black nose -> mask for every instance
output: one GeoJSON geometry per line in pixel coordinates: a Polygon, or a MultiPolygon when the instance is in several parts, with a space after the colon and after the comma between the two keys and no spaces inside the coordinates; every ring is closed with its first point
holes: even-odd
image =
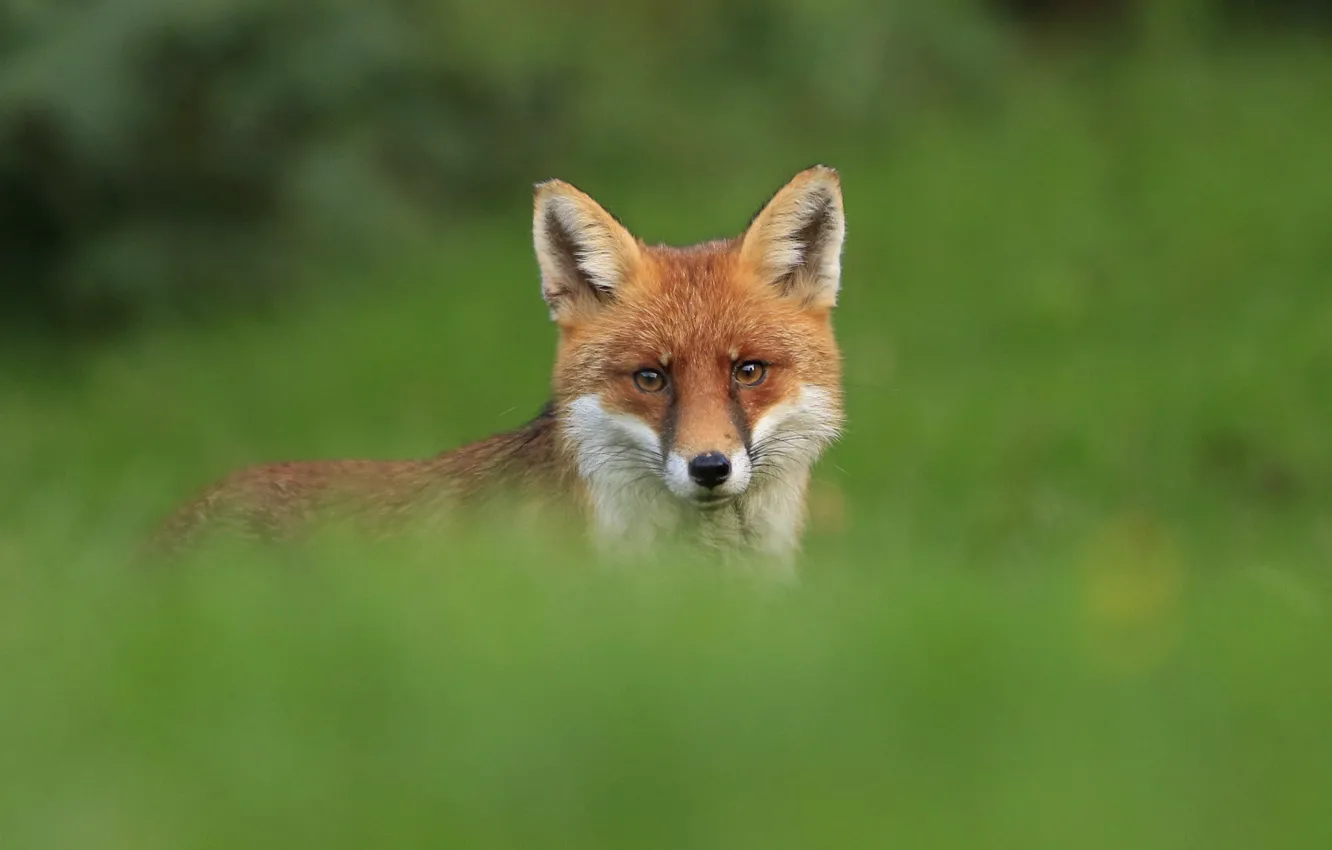
{"type": "Polygon", "coordinates": [[[725,482],[729,476],[731,470],[731,466],[726,456],[719,452],[714,451],[698,455],[689,462],[688,471],[691,479],[700,486],[713,488],[725,482]]]}

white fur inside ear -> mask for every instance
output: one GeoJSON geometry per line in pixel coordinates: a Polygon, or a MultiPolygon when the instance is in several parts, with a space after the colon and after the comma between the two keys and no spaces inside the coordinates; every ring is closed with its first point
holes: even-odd
{"type": "Polygon", "coordinates": [[[599,303],[614,296],[615,290],[631,276],[638,258],[637,242],[614,218],[590,198],[567,184],[555,182],[539,188],[534,211],[534,245],[541,270],[543,295],[555,315],[573,304],[599,303]]]}
{"type": "Polygon", "coordinates": [[[572,199],[564,197],[556,197],[547,202],[544,223],[547,228],[559,228],[560,234],[548,233],[547,238],[548,244],[566,240],[573,253],[572,259],[589,283],[603,293],[611,293],[619,282],[622,272],[610,236],[595,218],[584,213],[572,199]]]}
{"type": "Polygon", "coordinates": [[[843,227],[839,217],[834,217],[832,200],[825,192],[813,191],[799,196],[787,211],[782,211],[769,223],[770,241],[765,264],[770,274],[776,277],[798,271],[835,281],[840,277],[840,249],[843,227]]]}
{"type": "Polygon", "coordinates": [[[779,287],[783,294],[794,296],[809,304],[833,306],[840,288],[841,256],[845,233],[845,222],[840,187],[835,173],[831,169],[815,168],[799,175],[780,191],[757,216],[745,236],[742,251],[765,281],[779,287]]]}

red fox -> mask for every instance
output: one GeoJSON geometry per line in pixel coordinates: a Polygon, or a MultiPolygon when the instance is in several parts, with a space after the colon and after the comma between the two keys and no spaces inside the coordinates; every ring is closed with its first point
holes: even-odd
{"type": "Polygon", "coordinates": [[[405,516],[452,511],[500,491],[575,510],[602,546],[646,546],[670,534],[688,534],[709,547],[753,554],[789,566],[803,536],[810,469],[843,427],[841,362],[829,316],[838,298],[845,223],[839,176],[831,167],[815,166],[800,173],[770,198],[739,237],[684,247],[645,244],[584,192],[558,179],[539,183],[534,198],[534,243],[543,297],[559,335],[550,402],[527,426],[428,459],[407,461],[314,461],[258,466],[235,472],[177,511],[158,534],[162,543],[179,544],[219,524],[251,536],[287,537],[318,518],[384,527],[405,516]]]}

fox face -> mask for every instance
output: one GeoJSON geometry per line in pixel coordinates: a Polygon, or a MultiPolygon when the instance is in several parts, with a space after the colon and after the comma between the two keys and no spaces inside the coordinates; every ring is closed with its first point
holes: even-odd
{"type": "Polygon", "coordinates": [[[560,331],[553,387],[561,434],[589,496],[597,528],[606,539],[651,541],[660,530],[694,522],[707,542],[750,547],[782,555],[795,549],[804,520],[804,496],[811,466],[838,434],[843,421],[840,358],[830,320],[840,285],[840,258],[845,228],[840,183],[835,171],[819,166],[798,174],[764,206],[741,236],[684,248],[646,245],[588,196],[560,180],[539,185],[535,199],[534,238],[545,300],[560,331]]]}

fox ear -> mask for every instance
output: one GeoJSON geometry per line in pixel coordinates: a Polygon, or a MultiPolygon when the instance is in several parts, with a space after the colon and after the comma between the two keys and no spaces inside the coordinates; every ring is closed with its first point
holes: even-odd
{"type": "Polygon", "coordinates": [[[575,321],[614,300],[617,290],[635,274],[641,259],[638,242],[614,217],[590,197],[571,185],[558,179],[537,184],[534,201],[534,245],[542,279],[542,293],[553,319],[562,323],[575,321]]]}
{"type": "Polygon", "coordinates": [[[740,250],[742,261],[754,269],[764,283],[776,287],[783,296],[798,298],[809,307],[833,307],[840,287],[841,255],[845,230],[845,222],[839,176],[833,168],[815,166],[800,173],[774,195],[755,216],[744,236],[740,250]]]}

